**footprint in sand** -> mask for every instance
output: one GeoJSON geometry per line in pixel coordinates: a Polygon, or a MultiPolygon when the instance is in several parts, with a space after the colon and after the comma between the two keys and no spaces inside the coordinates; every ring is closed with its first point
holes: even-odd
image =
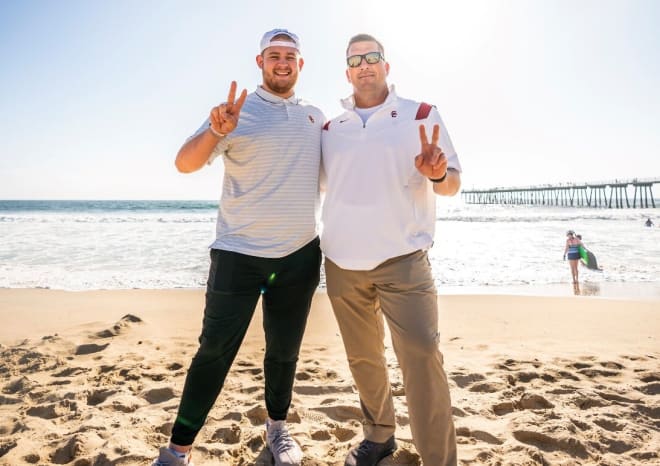
{"type": "Polygon", "coordinates": [[[95,451],[99,451],[105,441],[95,433],[87,432],[85,433],[78,433],[66,440],[59,442],[51,456],[51,462],[54,464],[68,464],[72,462],[77,465],[99,464],[89,459],[88,455],[95,451]]]}
{"type": "Polygon", "coordinates": [[[243,368],[238,368],[233,370],[238,373],[242,373],[252,375],[259,375],[263,373],[262,369],[258,367],[247,367],[243,368]]]}
{"type": "Polygon", "coordinates": [[[480,393],[493,393],[505,390],[507,388],[505,384],[498,382],[484,382],[482,383],[477,383],[470,386],[468,390],[471,392],[480,393]]]}
{"type": "Polygon", "coordinates": [[[22,403],[22,399],[21,399],[17,397],[2,395],[0,395],[0,406],[5,405],[9,405],[18,404],[22,403]]]}
{"type": "Polygon", "coordinates": [[[332,429],[331,428],[330,432],[338,441],[343,442],[351,440],[357,436],[357,432],[346,428],[340,427],[336,427],[332,429]]]}
{"type": "Polygon", "coordinates": [[[591,425],[578,419],[572,418],[570,418],[571,423],[575,426],[582,431],[587,431],[593,428],[591,425]]]}
{"type": "Polygon", "coordinates": [[[132,314],[128,314],[124,316],[109,329],[97,332],[95,336],[99,338],[108,338],[116,336],[122,333],[126,330],[130,328],[134,324],[139,324],[144,323],[142,319],[132,314]]]}
{"type": "Polygon", "coordinates": [[[76,367],[68,367],[59,372],[52,374],[53,377],[72,377],[83,374],[92,370],[88,368],[76,367]]]}
{"type": "Polygon", "coordinates": [[[97,390],[92,392],[88,394],[86,401],[88,406],[95,406],[100,404],[106,401],[110,396],[114,395],[118,391],[109,389],[105,389],[103,390],[97,390]]]}
{"type": "Polygon", "coordinates": [[[40,456],[36,453],[29,453],[22,458],[26,463],[31,464],[37,464],[41,460],[40,456]]]}
{"type": "Polygon", "coordinates": [[[613,419],[603,418],[598,418],[593,421],[595,424],[604,429],[613,432],[618,432],[623,430],[626,426],[624,424],[613,419]]]}
{"type": "Polygon", "coordinates": [[[580,381],[580,378],[575,375],[571,372],[566,371],[562,370],[558,370],[556,374],[557,378],[560,379],[567,379],[575,381],[580,381]]]}
{"type": "Polygon", "coordinates": [[[44,419],[51,420],[70,414],[72,410],[69,408],[76,408],[75,403],[69,402],[62,402],[58,403],[53,403],[40,405],[31,407],[26,410],[27,415],[44,419]]]}
{"type": "Polygon", "coordinates": [[[649,372],[643,371],[645,372],[638,375],[640,380],[647,383],[654,382],[660,382],[660,372],[649,372]]]}
{"type": "Polygon", "coordinates": [[[313,408],[314,411],[318,411],[324,413],[330,418],[335,421],[344,422],[351,420],[356,420],[360,421],[363,417],[362,412],[359,407],[355,406],[339,405],[340,406],[326,407],[317,407],[313,408]]]}
{"type": "Polygon", "coordinates": [[[22,431],[26,429],[25,425],[20,422],[18,418],[12,417],[8,417],[0,420],[0,436],[11,435],[15,434],[22,431]]]}
{"type": "Polygon", "coordinates": [[[34,387],[38,386],[38,383],[27,378],[23,376],[12,381],[3,387],[2,392],[8,394],[12,394],[22,395],[27,393],[31,391],[34,387]]]}
{"type": "Polygon", "coordinates": [[[554,408],[554,404],[549,401],[541,395],[531,394],[523,394],[521,398],[518,402],[518,406],[522,409],[549,409],[554,408]]]}
{"type": "Polygon", "coordinates": [[[211,436],[211,441],[227,444],[235,444],[240,442],[241,438],[241,431],[240,426],[236,424],[233,424],[229,427],[225,427],[217,429],[211,436]]]}
{"type": "Polygon", "coordinates": [[[312,431],[310,437],[311,435],[312,440],[317,441],[327,441],[331,439],[332,437],[329,431],[324,429],[320,430],[318,430],[312,431]]]}
{"type": "Polygon", "coordinates": [[[311,411],[307,409],[299,409],[299,413],[301,417],[309,421],[319,424],[324,424],[327,419],[325,416],[317,412],[311,411]]]}
{"type": "Polygon", "coordinates": [[[620,375],[619,371],[606,370],[590,368],[586,369],[582,369],[577,372],[590,378],[603,377],[614,377],[620,375]]]}
{"type": "Polygon", "coordinates": [[[358,434],[358,427],[352,429],[337,425],[333,423],[328,423],[327,417],[321,414],[310,411],[302,411],[301,414],[304,419],[311,421],[317,424],[326,425],[326,427],[312,431],[311,438],[316,441],[334,441],[345,442],[354,439],[358,434]]]}
{"type": "Polygon", "coordinates": [[[517,410],[533,410],[550,409],[554,408],[554,404],[547,400],[547,399],[540,395],[524,393],[518,401],[506,401],[492,406],[493,411],[500,416],[510,413],[517,410]]]}
{"type": "Polygon", "coordinates": [[[92,343],[90,344],[84,344],[80,345],[76,348],[75,355],[86,355],[96,353],[105,350],[109,345],[109,343],[101,345],[92,343]]]}
{"type": "Polygon", "coordinates": [[[592,364],[576,362],[568,365],[571,367],[578,370],[587,369],[592,367],[592,364]]]}
{"type": "Polygon", "coordinates": [[[263,387],[260,385],[254,385],[252,386],[241,386],[239,389],[240,393],[249,394],[251,394],[263,390],[263,387]]]}
{"type": "Polygon", "coordinates": [[[504,442],[492,434],[481,430],[472,430],[466,427],[456,427],[456,435],[459,437],[463,437],[495,445],[500,445],[504,442]]]}
{"type": "Polygon", "coordinates": [[[0,367],[0,374],[7,373],[16,375],[20,374],[23,375],[38,372],[52,370],[64,364],[58,358],[29,349],[21,348],[11,348],[0,353],[0,359],[3,363],[0,367]]]}
{"type": "Polygon", "coordinates": [[[220,419],[225,420],[241,421],[242,417],[243,417],[241,413],[237,412],[233,411],[235,412],[228,412],[220,419]]]}
{"type": "Polygon", "coordinates": [[[614,402],[617,404],[639,404],[643,402],[638,399],[626,397],[616,393],[606,392],[600,391],[595,392],[602,398],[606,400],[614,402]]]}
{"type": "Polygon", "coordinates": [[[165,435],[169,437],[171,434],[172,428],[174,423],[172,421],[168,421],[155,428],[155,431],[161,434],[165,435]]]}
{"type": "Polygon", "coordinates": [[[145,406],[145,401],[141,398],[130,395],[120,393],[112,396],[108,403],[103,404],[103,408],[108,410],[127,414],[132,413],[145,406]]]}
{"type": "Polygon", "coordinates": [[[304,381],[313,380],[313,379],[325,381],[337,379],[339,376],[337,372],[333,370],[329,369],[325,369],[321,367],[308,367],[308,365],[304,365],[306,366],[304,370],[297,372],[295,376],[296,380],[304,381]]]}
{"type": "Polygon", "coordinates": [[[646,384],[642,386],[636,387],[636,391],[637,390],[647,395],[656,395],[660,394],[660,382],[652,382],[646,384]]]}
{"type": "Polygon", "coordinates": [[[593,396],[578,394],[572,401],[579,409],[584,410],[602,407],[611,405],[601,398],[593,396]]]}
{"type": "Polygon", "coordinates": [[[584,444],[575,438],[570,436],[552,436],[539,432],[524,430],[516,430],[512,433],[515,439],[526,444],[532,445],[544,451],[562,451],[574,457],[578,457],[582,459],[588,459],[589,455],[584,444]]]}
{"type": "Polygon", "coordinates": [[[607,361],[603,362],[600,362],[600,366],[610,369],[622,370],[626,367],[621,364],[614,361],[607,361]]]}
{"type": "Polygon", "coordinates": [[[0,441],[0,458],[7,454],[10,451],[17,446],[17,442],[14,439],[7,441],[0,441]]]}
{"type": "Polygon", "coordinates": [[[555,395],[559,395],[572,394],[578,391],[579,389],[578,387],[567,385],[560,385],[560,386],[549,390],[548,389],[546,393],[555,395]]]}
{"type": "Polygon", "coordinates": [[[264,424],[268,415],[266,409],[262,406],[255,406],[244,413],[249,420],[253,426],[262,425],[264,424]]]}
{"type": "Polygon", "coordinates": [[[449,378],[454,381],[459,388],[465,388],[474,383],[483,381],[487,378],[482,374],[474,373],[465,374],[458,372],[460,373],[451,373],[449,378]]]}
{"type": "Polygon", "coordinates": [[[172,387],[164,387],[160,388],[156,388],[148,390],[142,393],[141,397],[143,398],[151,404],[155,404],[162,403],[176,397],[177,395],[172,387]]]}
{"type": "Polygon", "coordinates": [[[352,386],[348,385],[344,386],[326,385],[295,385],[293,389],[294,393],[301,395],[324,395],[336,393],[352,393],[352,386]]]}

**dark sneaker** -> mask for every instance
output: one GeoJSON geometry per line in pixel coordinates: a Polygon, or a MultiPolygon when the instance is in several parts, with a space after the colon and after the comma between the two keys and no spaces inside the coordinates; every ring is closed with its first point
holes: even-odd
{"type": "Polygon", "coordinates": [[[347,466],[375,466],[384,458],[392,454],[397,448],[394,436],[393,436],[383,443],[377,443],[364,439],[358,446],[351,450],[346,458],[344,465],[347,466]]]}
{"type": "Polygon", "coordinates": [[[161,447],[159,451],[159,456],[152,464],[152,466],[194,466],[190,459],[190,454],[187,454],[185,458],[180,458],[172,452],[169,448],[161,447]]]}

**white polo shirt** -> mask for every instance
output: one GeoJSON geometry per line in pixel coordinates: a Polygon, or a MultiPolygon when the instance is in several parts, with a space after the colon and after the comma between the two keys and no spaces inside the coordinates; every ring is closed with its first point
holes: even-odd
{"type": "MultiPolygon", "coordinates": [[[[248,95],[240,113],[238,124],[235,130],[219,141],[208,162],[221,155],[224,163],[224,176],[217,220],[216,239],[211,247],[264,258],[279,258],[298,250],[317,236],[316,224],[320,206],[318,181],[320,164],[321,130],[325,119],[321,110],[294,96],[284,99],[259,88],[248,95]]],[[[195,134],[208,129],[207,119],[195,134]]]]}
{"type": "Polygon", "coordinates": [[[353,96],[341,101],[347,111],[325,124],[322,136],[322,164],[326,191],[322,211],[321,247],[325,255],[342,268],[352,270],[371,270],[388,259],[416,251],[428,249],[432,245],[436,222],[435,197],[431,182],[415,168],[414,159],[421,151],[418,126],[424,123],[429,140],[435,124],[440,125],[439,145],[448,160],[448,167],[461,171],[460,163],[445,127],[437,110],[425,104],[397,97],[392,85],[389,94],[383,105],[364,123],[354,109],[353,96]]]}

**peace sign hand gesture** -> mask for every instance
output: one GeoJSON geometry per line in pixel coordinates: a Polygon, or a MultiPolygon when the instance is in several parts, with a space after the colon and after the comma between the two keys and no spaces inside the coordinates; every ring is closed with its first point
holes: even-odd
{"type": "Polygon", "coordinates": [[[230,87],[227,102],[213,108],[210,113],[210,128],[212,133],[219,137],[221,137],[233,131],[237,125],[241,109],[245,101],[247,94],[247,90],[243,89],[237,101],[235,99],[237,85],[236,81],[232,81],[230,87]]]}
{"type": "Polygon", "coordinates": [[[444,177],[447,171],[447,159],[442,150],[438,145],[440,131],[439,124],[433,125],[433,131],[431,143],[429,144],[424,124],[419,126],[419,131],[421,146],[421,152],[415,158],[415,166],[421,174],[428,178],[435,179],[439,179],[444,177]]]}

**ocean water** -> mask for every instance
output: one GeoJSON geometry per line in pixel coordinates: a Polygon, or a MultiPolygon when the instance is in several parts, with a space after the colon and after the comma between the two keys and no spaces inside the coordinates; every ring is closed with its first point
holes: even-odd
{"type": "MultiPolygon", "coordinates": [[[[205,285],[209,262],[208,247],[214,238],[217,201],[0,201],[0,288],[44,288],[70,290],[122,289],[154,289],[200,287],[205,285]]],[[[595,253],[603,271],[596,272],[581,268],[581,280],[593,283],[647,283],[660,285],[660,209],[610,209],[485,205],[466,205],[459,199],[440,199],[437,212],[436,241],[429,254],[438,289],[467,289],[524,285],[544,286],[571,283],[568,263],[562,260],[566,229],[572,229],[582,235],[585,245],[595,253]],[[645,227],[644,222],[649,216],[655,222],[654,228],[645,227]]]]}

